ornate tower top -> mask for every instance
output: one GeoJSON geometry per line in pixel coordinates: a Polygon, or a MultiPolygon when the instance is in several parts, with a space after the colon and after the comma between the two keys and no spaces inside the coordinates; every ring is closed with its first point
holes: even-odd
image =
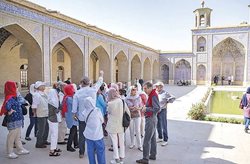
{"type": "Polygon", "coordinates": [[[204,0],[201,2],[201,7],[204,8],[205,2],[204,0]]]}
{"type": "Polygon", "coordinates": [[[205,7],[205,1],[203,0],[201,3],[201,8],[199,8],[194,11],[195,15],[195,27],[198,28],[203,28],[210,27],[210,22],[212,9],[205,7]]]}

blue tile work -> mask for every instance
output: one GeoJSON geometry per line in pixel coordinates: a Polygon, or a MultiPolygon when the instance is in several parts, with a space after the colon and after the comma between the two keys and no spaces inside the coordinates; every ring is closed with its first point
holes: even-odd
{"type": "Polygon", "coordinates": [[[76,33],[93,38],[103,41],[117,44],[125,46],[137,51],[149,53],[147,52],[153,52],[149,50],[146,50],[142,48],[128,44],[124,42],[116,40],[111,37],[107,37],[107,36],[92,32],[74,25],[70,23],[65,22],[55,18],[43,15],[33,11],[25,9],[25,8],[15,6],[9,3],[2,1],[0,1],[0,12],[3,12],[21,17],[35,21],[52,26],[56,26],[62,29],[65,29],[72,32],[76,33]]]}
{"type": "Polygon", "coordinates": [[[207,29],[193,30],[193,34],[207,34],[222,33],[234,33],[238,32],[236,33],[243,32],[249,32],[250,30],[250,26],[245,26],[243,27],[231,27],[219,28],[207,29]]]}

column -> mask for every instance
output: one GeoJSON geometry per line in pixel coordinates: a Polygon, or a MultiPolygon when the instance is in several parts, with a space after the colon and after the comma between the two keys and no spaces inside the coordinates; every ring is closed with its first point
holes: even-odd
{"type": "Polygon", "coordinates": [[[129,49],[128,50],[128,77],[127,81],[128,87],[131,86],[131,55],[129,49]]]}
{"type": "Polygon", "coordinates": [[[110,82],[114,82],[114,72],[112,71],[115,71],[114,68],[115,70],[114,65],[114,45],[112,44],[110,44],[110,82]]]}
{"type": "Polygon", "coordinates": [[[85,36],[84,39],[84,62],[83,60],[84,64],[83,66],[84,66],[83,70],[84,68],[83,76],[87,76],[87,77],[91,76],[89,74],[89,56],[90,58],[89,54],[90,56],[89,51],[89,38],[85,36]]]}
{"type": "Polygon", "coordinates": [[[139,78],[138,76],[138,81],[140,79],[144,79],[144,62],[146,61],[142,62],[143,61],[142,56],[142,54],[140,54],[141,66],[141,73],[139,78]]]}
{"type": "MultiPolygon", "coordinates": [[[[43,55],[43,81],[50,84],[52,83],[52,68],[51,70],[52,66],[52,57],[50,53],[51,52],[52,52],[50,45],[50,28],[47,26],[43,25],[43,51],[42,49],[43,55]]],[[[38,78],[37,80],[39,80],[38,78]]]]}

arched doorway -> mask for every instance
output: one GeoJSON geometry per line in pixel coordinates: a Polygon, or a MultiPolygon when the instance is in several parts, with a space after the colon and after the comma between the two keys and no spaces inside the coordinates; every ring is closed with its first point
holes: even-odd
{"type": "Polygon", "coordinates": [[[115,74],[115,78],[114,78],[116,82],[127,82],[128,80],[128,60],[124,52],[122,51],[120,51],[116,56],[114,60],[114,66],[115,74]]]}
{"type": "Polygon", "coordinates": [[[43,68],[41,48],[35,39],[27,31],[17,24],[13,24],[0,28],[0,70],[1,74],[0,85],[0,92],[3,92],[3,86],[6,80],[12,80],[21,83],[26,86],[38,80],[43,80],[43,68]],[[28,69],[29,67],[29,71],[24,71],[27,65],[28,69]],[[23,76],[19,76],[22,69],[23,76]],[[24,62],[26,66],[22,66],[24,62]],[[21,80],[21,77],[25,78],[21,80]]]}
{"type": "Polygon", "coordinates": [[[146,58],[145,62],[144,60],[143,70],[144,68],[143,73],[143,77],[144,81],[147,81],[152,80],[151,69],[151,64],[149,58],[146,58]]]}
{"type": "Polygon", "coordinates": [[[75,83],[79,83],[82,77],[83,77],[84,59],[83,54],[79,47],[78,46],[72,39],[68,37],[59,42],[53,47],[52,52],[52,81],[56,81],[61,80],[59,81],[64,81],[68,78],[71,78],[72,82],[75,83]]]}
{"type": "Polygon", "coordinates": [[[244,46],[239,42],[229,37],[218,44],[213,48],[212,67],[212,79],[216,76],[220,76],[220,80],[223,76],[226,81],[229,76],[233,77],[232,82],[233,80],[233,84],[240,85],[244,84],[243,83],[244,77],[245,57],[245,53],[244,46]]]}
{"type": "Polygon", "coordinates": [[[197,71],[197,84],[200,85],[204,85],[206,80],[206,67],[202,64],[198,66],[197,71]]]}
{"type": "Polygon", "coordinates": [[[175,68],[175,84],[177,84],[177,82],[181,80],[184,81],[189,81],[190,83],[191,79],[191,66],[189,62],[184,59],[182,59],[176,63],[175,68]]]}
{"type": "Polygon", "coordinates": [[[155,83],[159,78],[159,63],[155,60],[153,64],[153,82],[155,83]]]}
{"type": "Polygon", "coordinates": [[[169,66],[165,64],[163,66],[162,64],[161,71],[161,72],[163,83],[168,84],[169,84],[169,66]]]}
{"type": "Polygon", "coordinates": [[[134,84],[136,79],[139,80],[141,77],[141,63],[140,59],[138,55],[135,55],[132,60],[131,63],[131,84],[134,84]]]}
{"type": "Polygon", "coordinates": [[[89,71],[90,79],[94,82],[96,82],[98,79],[100,70],[103,70],[104,72],[104,80],[106,83],[110,83],[111,82],[110,65],[110,59],[108,54],[105,49],[101,46],[99,46],[93,50],[90,55],[89,61],[89,71]]]}

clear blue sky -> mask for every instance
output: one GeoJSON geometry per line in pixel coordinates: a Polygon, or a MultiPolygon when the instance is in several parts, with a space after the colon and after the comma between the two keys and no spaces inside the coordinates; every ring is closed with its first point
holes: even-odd
{"type": "MultiPolygon", "coordinates": [[[[140,43],[150,47],[164,51],[172,51],[176,50],[178,51],[187,50],[191,51],[192,44],[191,41],[191,30],[194,26],[194,16],[193,11],[201,6],[201,0],[29,0],[32,2],[36,3],[49,9],[56,10],[66,15],[95,26],[140,43]]],[[[213,9],[211,21],[212,26],[228,26],[237,25],[244,21],[248,21],[249,17],[249,10],[248,5],[250,4],[250,0],[205,0],[205,6],[213,9]]]]}

